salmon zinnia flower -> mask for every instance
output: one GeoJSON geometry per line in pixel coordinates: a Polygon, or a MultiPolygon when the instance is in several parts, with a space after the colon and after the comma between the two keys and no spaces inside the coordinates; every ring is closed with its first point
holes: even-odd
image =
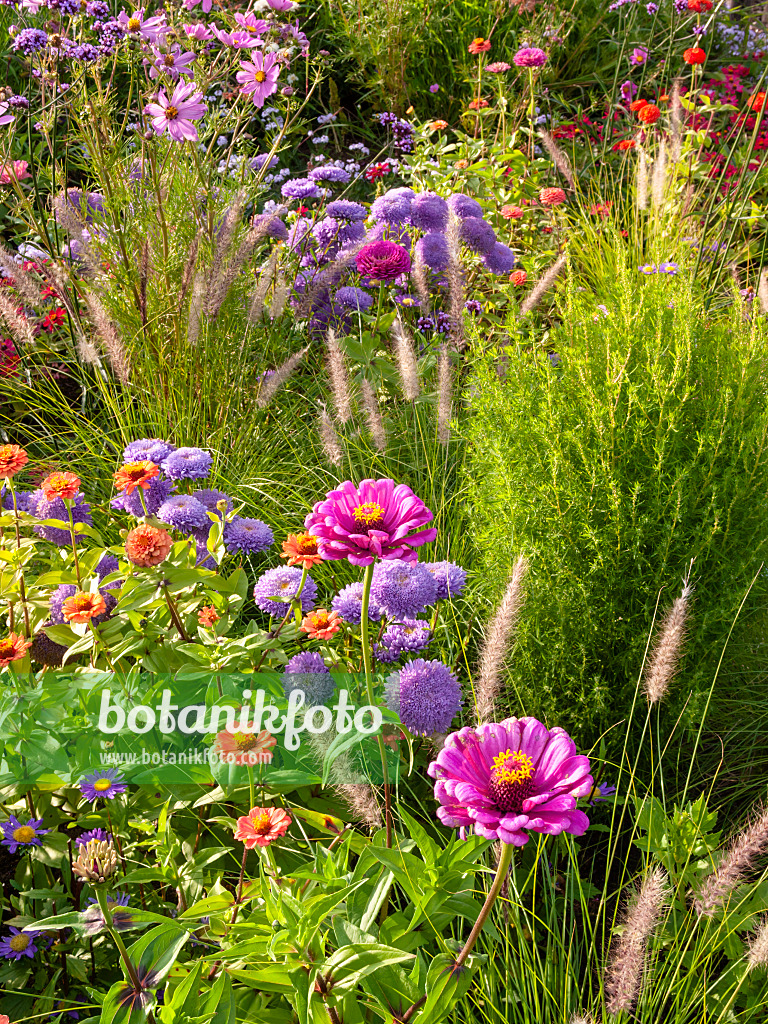
{"type": "Polygon", "coordinates": [[[211,605],[209,606],[204,606],[198,610],[198,623],[202,626],[211,629],[220,618],[214,607],[211,605]]]}
{"type": "Polygon", "coordinates": [[[27,650],[33,642],[11,631],[7,637],[0,642],[0,667],[5,667],[13,661],[19,660],[25,656],[27,650]]]}
{"type": "Polygon", "coordinates": [[[231,733],[225,730],[217,734],[213,745],[213,749],[223,763],[242,765],[268,764],[272,762],[273,755],[272,751],[277,742],[276,737],[267,730],[263,730],[257,733],[252,731],[231,733]]]}
{"type": "Polygon", "coordinates": [[[253,807],[248,815],[240,817],[237,822],[237,828],[234,835],[235,839],[242,841],[247,849],[253,849],[256,845],[266,847],[276,839],[284,835],[291,823],[291,817],[284,809],[275,807],[265,808],[253,807]]]}
{"type": "Polygon", "coordinates": [[[80,488],[81,481],[75,474],[68,472],[54,472],[42,481],[41,487],[47,500],[50,501],[58,497],[64,499],[71,499],[75,497],[80,488]]]}
{"type": "Polygon", "coordinates": [[[619,152],[626,151],[632,149],[636,147],[636,141],[633,139],[629,139],[625,140],[622,140],[613,145],[612,149],[619,152]]]}
{"type": "Polygon", "coordinates": [[[523,270],[514,271],[510,276],[509,279],[512,284],[516,286],[521,286],[525,284],[527,280],[527,272],[523,270]]]}
{"type": "Polygon", "coordinates": [[[309,569],[323,561],[319,553],[317,540],[312,534],[304,533],[296,535],[290,533],[282,545],[283,550],[280,556],[288,559],[287,565],[300,565],[304,568],[309,569]]]}
{"type": "Polygon", "coordinates": [[[148,524],[142,524],[128,532],[125,541],[125,555],[133,564],[144,567],[154,566],[163,562],[168,555],[172,546],[172,539],[166,531],[148,524]]]}
{"type": "Polygon", "coordinates": [[[559,205],[566,201],[566,194],[564,190],[560,188],[555,187],[553,188],[545,188],[540,191],[539,196],[539,200],[543,205],[550,206],[554,206],[559,205]]]}
{"type": "Polygon", "coordinates": [[[441,130],[448,128],[448,122],[442,119],[437,119],[428,123],[427,127],[428,127],[430,131],[441,130]]]}
{"type": "Polygon", "coordinates": [[[0,447],[0,476],[7,479],[12,477],[24,467],[28,461],[28,456],[25,450],[19,446],[14,444],[5,444],[0,447]]]}
{"type": "Polygon", "coordinates": [[[487,52],[491,47],[491,40],[487,40],[482,37],[477,37],[468,45],[468,52],[474,55],[479,55],[480,53],[487,52]]]}
{"type": "Polygon", "coordinates": [[[309,613],[303,619],[300,630],[306,633],[310,639],[328,639],[341,629],[342,620],[338,612],[334,611],[329,612],[322,607],[309,613]]]}
{"type": "Polygon", "coordinates": [[[521,207],[514,205],[505,205],[501,207],[500,212],[501,216],[505,219],[519,219],[525,214],[521,207]]]}
{"type": "Polygon", "coordinates": [[[648,125],[654,124],[659,118],[661,114],[660,108],[654,104],[648,103],[639,110],[637,114],[639,120],[645,124],[648,125]]]}
{"type": "Polygon", "coordinates": [[[65,600],[62,606],[62,613],[67,622],[78,623],[85,623],[102,614],[106,611],[106,601],[100,592],[86,592],[80,591],[65,600]]]}
{"type": "Polygon", "coordinates": [[[489,102],[483,98],[479,98],[474,100],[468,104],[468,110],[474,110],[484,109],[489,106],[489,102]]]}
{"type": "Polygon", "coordinates": [[[159,467],[154,463],[148,460],[128,463],[122,466],[114,475],[116,488],[128,495],[132,494],[137,487],[145,489],[150,488],[150,481],[159,474],[159,467]]]}

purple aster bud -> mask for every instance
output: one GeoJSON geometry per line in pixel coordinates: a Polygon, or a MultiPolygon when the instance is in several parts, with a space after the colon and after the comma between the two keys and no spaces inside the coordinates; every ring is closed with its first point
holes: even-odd
{"type": "Polygon", "coordinates": [[[362,289],[350,286],[345,286],[337,290],[334,296],[334,300],[341,305],[354,310],[367,311],[373,304],[373,297],[368,293],[362,289]]]}
{"type": "Polygon", "coordinates": [[[367,213],[366,209],[360,204],[349,200],[339,199],[329,203],[326,208],[327,214],[337,220],[351,222],[360,222],[366,219],[367,213]]]}
{"type": "Polygon", "coordinates": [[[162,464],[163,471],[171,480],[196,479],[204,478],[209,475],[213,460],[210,453],[198,448],[184,447],[178,449],[165,458],[162,464]]]}
{"type": "Polygon", "coordinates": [[[391,281],[403,274],[409,272],[411,267],[411,259],[406,249],[390,241],[382,239],[369,243],[361,248],[356,255],[356,265],[358,273],[375,281],[391,281]]]}
{"type": "Polygon", "coordinates": [[[425,567],[432,575],[435,580],[437,588],[436,600],[443,600],[458,596],[463,589],[466,581],[467,571],[457,564],[447,561],[425,563],[425,567]]]}
{"type": "Polygon", "coordinates": [[[186,533],[190,533],[201,530],[209,524],[207,509],[197,499],[190,495],[178,495],[170,498],[160,506],[156,514],[158,519],[176,529],[186,533]]]}
{"type": "Polygon", "coordinates": [[[350,173],[342,167],[331,165],[326,165],[312,169],[308,173],[308,177],[315,181],[325,181],[343,183],[349,182],[351,177],[350,173]]]}
{"type": "Polygon", "coordinates": [[[375,199],[371,207],[371,212],[377,221],[392,225],[396,225],[408,223],[410,219],[411,201],[409,197],[395,194],[391,191],[375,199]]]}
{"type": "Polygon", "coordinates": [[[321,196],[320,190],[317,184],[311,178],[296,178],[288,181],[283,184],[281,190],[282,197],[297,199],[314,198],[321,196]]]}

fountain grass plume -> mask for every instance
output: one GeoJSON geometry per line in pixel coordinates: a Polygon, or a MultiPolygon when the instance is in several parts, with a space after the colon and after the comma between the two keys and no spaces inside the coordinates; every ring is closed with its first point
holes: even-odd
{"type": "Polygon", "coordinates": [[[116,326],[110,318],[104,306],[93,292],[85,292],[83,296],[91,320],[98,338],[102,344],[110,365],[119,381],[124,385],[130,382],[130,360],[121,336],[116,326]]]}
{"type": "Polygon", "coordinates": [[[326,334],[327,362],[328,373],[330,380],[336,416],[339,423],[346,424],[352,416],[351,394],[348,369],[346,363],[346,356],[335,330],[329,328],[326,334]]]}
{"type": "Polygon", "coordinates": [[[754,866],[756,861],[768,850],[768,808],[762,807],[750,823],[731,841],[715,871],[704,879],[694,897],[694,906],[699,916],[710,917],[723,906],[734,889],[754,866]]]}
{"type": "Polygon", "coordinates": [[[569,159],[565,153],[558,145],[550,133],[544,129],[541,129],[539,134],[553,162],[572,190],[576,189],[573,172],[569,159]]]}
{"type": "Polygon", "coordinates": [[[274,396],[283,386],[299,366],[309,348],[308,346],[293,354],[280,365],[273,374],[260,385],[256,401],[260,408],[264,408],[270,403],[274,396]]]}
{"type": "Polygon", "coordinates": [[[693,589],[687,576],[681,594],[673,603],[662,623],[655,646],[644,671],[644,691],[650,703],[655,704],[665,696],[678,668],[687,631],[688,611],[689,599],[693,589]]]}
{"type": "Polygon", "coordinates": [[[399,316],[393,322],[392,331],[395,347],[396,362],[402,390],[405,400],[412,401],[419,397],[420,387],[418,373],[418,364],[413,339],[407,327],[399,316]]]}
{"type": "Polygon", "coordinates": [[[505,661],[524,600],[523,583],[530,567],[525,555],[520,555],[515,563],[502,600],[488,625],[480,653],[477,681],[475,688],[477,723],[481,725],[494,720],[496,703],[502,687],[502,675],[505,661]]]}
{"type": "Polygon", "coordinates": [[[521,317],[533,310],[553,285],[567,261],[567,254],[562,254],[548,269],[521,305],[520,312],[521,317]]]}
{"type": "Polygon", "coordinates": [[[321,409],[319,419],[319,430],[322,447],[325,456],[329,463],[335,466],[340,466],[343,458],[343,453],[339,439],[332,420],[324,405],[321,409]]]}
{"type": "Polygon", "coordinates": [[[378,401],[371,385],[365,377],[361,381],[361,390],[363,406],[365,410],[369,431],[377,450],[381,452],[386,451],[387,437],[378,401]]]}

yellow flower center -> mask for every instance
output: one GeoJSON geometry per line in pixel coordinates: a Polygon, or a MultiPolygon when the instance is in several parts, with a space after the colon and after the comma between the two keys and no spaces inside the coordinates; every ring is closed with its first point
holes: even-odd
{"type": "Polygon", "coordinates": [[[138,32],[141,27],[141,23],[139,18],[133,17],[128,20],[128,32],[138,32]]]}
{"type": "Polygon", "coordinates": [[[383,520],[385,512],[384,508],[375,502],[366,502],[354,509],[353,514],[356,523],[369,527],[380,524],[383,520]]]}
{"type": "Polygon", "coordinates": [[[260,71],[256,71],[254,77],[257,82],[261,83],[265,81],[267,76],[264,71],[258,70],[260,71]]]}
{"type": "Polygon", "coordinates": [[[499,754],[493,761],[492,773],[498,782],[517,783],[532,777],[534,771],[531,758],[521,751],[513,752],[508,749],[505,753],[499,754]]]}
{"type": "Polygon", "coordinates": [[[36,833],[35,829],[29,826],[21,826],[13,831],[12,836],[13,840],[20,843],[30,843],[35,837],[36,833]]]}
{"type": "Polygon", "coordinates": [[[265,811],[252,819],[253,823],[254,831],[262,835],[267,833],[270,828],[270,815],[265,811]]]}
{"type": "Polygon", "coordinates": [[[99,792],[103,792],[110,789],[112,785],[112,780],[105,778],[101,778],[95,782],[93,787],[95,791],[99,792]]]}
{"type": "Polygon", "coordinates": [[[22,952],[26,950],[32,940],[30,936],[22,934],[13,937],[9,941],[9,945],[12,951],[17,952],[22,952]]]}
{"type": "Polygon", "coordinates": [[[169,105],[165,111],[165,116],[167,120],[173,120],[179,117],[179,112],[177,108],[169,105]]]}
{"type": "Polygon", "coordinates": [[[233,739],[239,750],[247,751],[258,745],[259,742],[257,734],[249,734],[238,732],[233,734],[233,739]]]}
{"type": "Polygon", "coordinates": [[[535,770],[531,758],[522,751],[513,752],[509,749],[494,758],[489,780],[489,792],[497,807],[504,813],[521,813],[524,800],[528,798],[533,790],[535,770]]]}

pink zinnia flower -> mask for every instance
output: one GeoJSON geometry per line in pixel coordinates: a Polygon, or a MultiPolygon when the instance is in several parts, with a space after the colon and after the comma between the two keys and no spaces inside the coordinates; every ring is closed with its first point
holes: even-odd
{"type": "Polygon", "coordinates": [[[493,62],[488,64],[485,68],[485,72],[496,73],[501,73],[510,70],[511,65],[505,62],[502,61],[498,62],[493,62]]]}
{"type": "Polygon", "coordinates": [[[172,139],[180,142],[186,139],[194,142],[198,140],[198,133],[192,121],[201,118],[206,112],[206,106],[201,101],[204,94],[195,91],[195,83],[177,84],[169,101],[164,89],[158,93],[157,102],[147,104],[144,112],[151,117],[154,130],[159,135],[167,130],[172,139]]]}
{"type": "Polygon", "coordinates": [[[547,54],[542,49],[535,47],[519,49],[512,58],[515,65],[521,67],[541,67],[547,62],[548,58],[547,54]]]}
{"type": "Polygon", "coordinates": [[[378,559],[400,559],[415,563],[418,554],[412,549],[435,539],[436,528],[419,529],[433,519],[433,514],[406,484],[395,485],[392,479],[373,480],[365,478],[357,488],[351,481],[344,481],[339,488],[328,493],[324,501],[318,502],[304,521],[308,532],[317,538],[320,555],[326,560],[347,559],[354,565],[370,565],[378,559]]]}
{"type": "Polygon", "coordinates": [[[123,10],[116,19],[127,34],[140,35],[151,43],[156,43],[169,31],[169,27],[165,22],[165,14],[146,18],[144,17],[145,8],[141,7],[129,15],[123,10]]]}
{"type": "MultiPolygon", "coordinates": [[[[265,730],[258,732],[249,731],[245,733],[237,732],[231,733],[225,730],[218,733],[214,742],[213,748],[220,760],[227,764],[248,765],[267,764],[271,763],[273,756],[273,750],[277,742],[276,737],[265,730]]],[[[254,725],[252,721],[248,723],[250,730],[254,725]]]]}
{"type": "Polygon", "coordinates": [[[236,78],[241,87],[241,92],[246,95],[250,94],[255,105],[260,108],[264,105],[266,98],[276,91],[280,67],[274,54],[257,52],[252,55],[252,61],[241,61],[240,66],[242,70],[237,72],[236,78]]]}
{"type": "Polygon", "coordinates": [[[589,819],[576,805],[577,798],[591,794],[594,785],[588,757],[576,754],[576,745],[564,730],[557,727],[550,730],[531,716],[519,719],[512,717],[498,724],[486,724],[475,729],[466,727],[448,736],[443,748],[428,768],[429,775],[436,779],[435,795],[440,803],[437,814],[442,823],[450,827],[459,827],[462,838],[470,827],[482,837],[518,846],[528,843],[528,831],[556,835],[564,832],[579,836],[589,828],[589,819]]]}
{"type": "Polygon", "coordinates": [[[248,815],[238,818],[236,830],[234,834],[235,839],[242,841],[247,849],[253,849],[256,845],[265,847],[278,838],[284,835],[291,823],[291,817],[284,809],[275,807],[263,808],[255,807],[250,810],[248,815]]]}
{"type": "Polygon", "coordinates": [[[377,239],[362,246],[356,255],[356,266],[358,273],[375,281],[392,281],[401,275],[409,272],[411,268],[411,260],[408,251],[403,247],[388,239],[377,239]]]}

